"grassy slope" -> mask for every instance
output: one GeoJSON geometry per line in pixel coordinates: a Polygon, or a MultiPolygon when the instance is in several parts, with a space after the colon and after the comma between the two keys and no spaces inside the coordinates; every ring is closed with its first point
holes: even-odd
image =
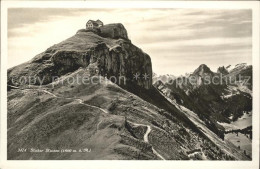
{"type": "MultiPolygon", "coordinates": [[[[177,121],[178,117],[173,117],[175,110],[171,109],[171,113],[161,109],[122,89],[116,85],[102,78],[101,83],[95,85],[71,84],[66,82],[62,84],[55,83],[42,87],[59,97],[55,97],[42,91],[42,89],[37,87],[33,89],[27,90],[14,89],[8,92],[8,159],[159,159],[156,155],[152,153],[152,147],[166,159],[189,159],[187,153],[195,149],[200,149],[207,154],[208,159],[229,159],[232,157],[226,157],[218,148],[195,132],[184,126],[181,121],[177,121]],[[17,153],[17,148],[62,149],[66,148],[75,149],[92,148],[91,153],[17,153]],[[151,131],[148,136],[149,140],[149,144],[145,143],[143,139],[145,128],[131,125],[132,122],[151,126],[151,131]],[[109,112],[108,115],[97,108],[90,107],[87,104],[97,106],[109,112]],[[84,104],[80,104],[76,99],[81,99],[84,104]]],[[[89,76],[85,69],[80,69],[72,74],[64,75],[64,79],[78,75],[85,76],[89,76]]],[[[199,156],[194,159],[200,159],[199,156]]],[[[154,103],[158,101],[154,99],[154,103]]]]}
{"type": "MultiPolygon", "coordinates": [[[[109,47],[113,47],[120,43],[120,40],[111,39],[102,37],[92,32],[78,32],[73,36],[61,42],[50,47],[43,52],[37,55],[29,61],[8,69],[8,84],[10,85],[19,86],[12,83],[15,82],[16,84],[20,76],[34,76],[36,75],[41,77],[43,72],[45,76],[48,76],[50,74],[53,76],[58,76],[73,72],[81,66],[76,64],[72,69],[67,68],[65,72],[58,72],[55,70],[60,69],[58,65],[54,65],[51,60],[55,53],[59,51],[65,51],[76,52],[80,55],[82,55],[91,49],[101,44],[105,44],[109,47]]],[[[47,77],[45,79],[47,82],[47,77]]]]}

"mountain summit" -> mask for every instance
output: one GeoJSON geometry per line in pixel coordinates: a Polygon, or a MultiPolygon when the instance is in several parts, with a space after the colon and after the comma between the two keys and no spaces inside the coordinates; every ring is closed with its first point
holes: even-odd
{"type": "Polygon", "coordinates": [[[8,70],[8,85],[20,86],[18,79],[23,76],[27,77],[30,76],[36,76],[43,81],[37,80],[36,85],[43,84],[47,84],[52,82],[52,76],[61,77],[61,76],[74,71],[82,67],[87,68],[94,67],[96,73],[108,78],[112,77],[116,79],[116,84],[126,85],[121,83],[122,77],[126,78],[126,81],[135,83],[142,87],[149,89],[152,85],[152,78],[142,79],[144,78],[133,79],[134,74],[146,74],[152,77],[152,66],[150,57],[139,48],[132,44],[127,35],[127,31],[122,24],[118,23],[119,24],[110,24],[99,27],[88,28],[79,30],[75,35],[60,43],[54,45],[27,62],[18,66],[12,68],[8,70]]]}
{"type": "Polygon", "coordinates": [[[223,66],[221,68],[220,66],[217,70],[217,73],[223,73],[221,74],[225,75],[229,73],[227,69],[223,66]]]}
{"type": "MultiPolygon", "coordinates": [[[[188,77],[186,81],[182,79],[184,77],[177,77],[177,80],[172,81],[176,83],[162,83],[159,81],[153,83],[155,87],[168,98],[172,100],[172,103],[179,107],[184,106],[190,111],[184,111],[192,117],[195,113],[201,121],[202,120],[208,128],[221,138],[233,142],[236,146],[239,141],[242,147],[244,143],[248,148],[241,148],[251,156],[251,140],[249,139],[252,134],[250,118],[252,111],[252,66],[242,63],[235,66],[229,71],[223,66],[218,68],[217,73],[213,72],[204,64],[201,65],[188,77]],[[248,134],[246,141],[244,142],[243,138],[240,140],[233,140],[229,133],[231,129],[243,132],[248,134]],[[197,83],[189,83],[188,78],[193,76],[197,77],[197,83]],[[239,121],[243,118],[246,122],[246,123],[239,121]],[[181,79],[179,85],[176,85],[179,79],[181,79]],[[247,119],[243,116],[249,115],[247,119]],[[239,124],[239,122],[243,123],[244,125],[239,124]],[[237,123],[238,126],[232,125],[237,123]]],[[[192,119],[195,121],[198,119],[192,119]]]]}
{"type": "MultiPolygon", "coordinates": [[[[204,99],[200,102],[199,98],[209,94],[208,90],[201,90],[194,89],[189,86],[182,88],[164,88],[164,84],[160,80],[156,85],[162,88],[157,89],[152,84],[152,65],[150,57],[139,48],[132,44],[127,35],[127,31],[122,24],[112,24],[104,25],[102,21],[89,20],[86,25],[86,29],[79,30],[74,36],[52,46],[29,61],[8,70],[8,87],[7,138],[7,160],[149,160],[246,160],[251,159],[235,146],[225,141],[212,131],[218,131],[207,126],[215,127],[211,122],[215,119],[206,118],[202,121],[197,111],[196,106],[205,104],[204,99]],[[189,108],[193,108],[197,115],[186,107],[185,103],[192,103],[189,108]],[[88,83],[82,82],[90,78],[88,83]],[[165,96],[163,91],[170,95],[165,96]],[[175,91],[178,95],[173,96],[175,91]],[[205,94],[200,97],[200,93],[205,94]],[[181,91],[186,89],[190,91],[181,91]]],[[[206,66],[200,66],[195,73],[202,74],[211,72],[206,66]]],[[[206,99],[216,101],[211,96],[206,99]]]]}
{"type": "Polygon", "coordinates": [[[209,74],[213,74],[213,73],[210,69],[206,64],[202,64],[192,73],[195,75],[200,75],[201,76],[206,73],[209,74]]]}

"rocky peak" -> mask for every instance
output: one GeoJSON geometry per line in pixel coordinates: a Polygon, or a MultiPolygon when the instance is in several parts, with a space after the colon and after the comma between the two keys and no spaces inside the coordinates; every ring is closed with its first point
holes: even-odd
{"type": "Polygon", "coordinates": [[[121,38],[123,39],[127,39],[128,41],[128,38],[127,31],[123,25],[124,24],[118,23],[114,23],[116,24],[108,24],[101,27],[100,28],[100,35],[103,37],[117,39],[121,38]]]}
{"type": "Polygon", "coordinates": [[[225,75],[229,73],[227,69],[223,66],[221,68],[220,66],[217,70],[217,73],[221,73],[221,74],[225,75]]]}
{"type": "Polygon", "coordinates": [[[165,84],[160,80],[157,80],[154,84],[154,86],[158,88],[160,86],[165,84]]]}
{"type": "Polygon", "coordinates": [[[248,67],[246,63],[239,63],[241,64],[236,64],[234,68],[231,70],[230,69],[230,73],[234,72],[235,71],[241,71],[247,68],[248,67]]]}
{"type": "Polygon", "coordinates": [[[165,84],[171,81],[176,79],[176,77],[175,76],[170,74],[165,74],[167,75],[158,75],[154,76],[153,81],[154,79],[154,83],[159,80],[163,83],[165,84]]]}
{"type": "Polygon", "coordinates": [[[206,73],[209,74],[213,74],[213,73],[207,65],[203,64],[201,64],[193,73],[194,75],[198,75],[201,76],[206,73]]]}
{"type": "Polygon", "coordinates": [[[24,76],[39,76],[40,78],[44,78],[43,84],[47,84],[52,82],[52,76],[61,76],[74,71],[81,67],[86,68],[91,64],[95,64],[99,74],[108,78],[112,77],[116,78],[118,84],[120,77],[125,77],[126,83],[130,81],[146,89],[152,88],[152,65],[150,57],[139,48],[132,44],[127,35],[127,31],[122,24],[109,24],[96,28],[80,29],[75,35],[60,43],[52,46],[42,53],[36,56],[30,61],[12,68],[13,69],[8,70],[8,84],[11,85],[19,86],[19,84],[13,84],[13,82],[17,82],[19,77],[24,76]],[[136,74],[143,76],[145,73],[149,78],[146,79],[142,78],[135,79],[132,77],[136,74]]]}
{"type": "Polygon", "coordinates": [[[86,29],[81,29],[76,33],[85,32],[92,32],[102,37],[107,38],[116,39],[120,39],[129,40],[128,37],[127,31],[123,25],[124,24],[119,23],[115,23],[113,24],[109,24],[98,27],[86,27],[86,29]]]}

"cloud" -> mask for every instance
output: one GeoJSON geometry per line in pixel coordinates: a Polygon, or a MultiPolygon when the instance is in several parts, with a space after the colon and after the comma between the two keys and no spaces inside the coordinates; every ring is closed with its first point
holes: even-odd
{"type": "Polygon", "coordinates": [[[85,24],[88,19],[101,19],[105,24],[110,23],[122,23],[128,31],[128,34],[133,43],[141,48],[150,55],[153,62],[153,68],[155,72],[161,74],[165,73],[176,74],[176,75],[191,71],[202,63],[206,63],[211,67],[215,68],[222,65],[229,64],[235,64],[241,62],[246,62],[251,63],[252,58],[251,54],[252,42],[252,14],[251,10],[215,10],[193,9],[109,9],[45,9],[14,8],[8,10],[8,43],[9,59],[8,66],[10,67],[28,60],[37,54],[43,51],[50,46],[63,40],[75,34],[77,30],[85,27],[85,24]],[[18,55],[20,59],[15,59],[18,55]]]}
{"type": "Polygon", "coordinates": [[[148,44],[146,44],[142,46],[157,47],[163,48],[171,46],[173,47],[180,46],[186,47],[188,48],[190,46],[200,46],[201,48],[209,46],[224,45],[239,45],[243,44],[246,45],[251,43],[252,41],[253,40],[249,37],[245,38],[215,38],[197,39],[192,39],[173,41],[157,42],[153,42],[148,44]]]}

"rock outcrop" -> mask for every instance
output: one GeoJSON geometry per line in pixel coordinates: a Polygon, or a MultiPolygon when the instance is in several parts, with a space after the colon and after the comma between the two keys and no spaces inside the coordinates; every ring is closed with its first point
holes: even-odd
{"type": "Polygon", "coordinates": [[[212,75],[213,73],[207,65],[203,64],[201,64],[193,73],[193,75],[205,76],[203,75],[206,74],[212,75]]]}
{"type": "Polygon", "coordinates": [[[100,32],[102,37],[106,37],[116,39],[122,38],[123,39],[128,39],[127,31],[126,30],[122,24],[118,23],[119,24],[110,24],[100,27],[100,32]]]}
{"type": "MultiPolygon", "coordinates": [[[[74,71],[81,67],[87,67],[94,64],[96,67],[98,74],[112,79],[114,82],[123,86],[129,84],[126,82],[132,82],[148,90],[152,85],[152,66],[150,57],[139,48],[132,44],[127,35],[127,31],[122,24],[109,24],[97,29],[81,29],[72,37],[58,44],[54,45],[35,57],[30,61],[12,68],[8,70],[8,84],[11,85],[17,86],[21,85],[20,77],[25,77],[29,79],[29,77],[37,77],[42,80],[37,80],[35,84],[47,84],[52,82],[53,77],[58,77],[74,71]],[[147,79],[140,78],[136,79],[132,78],[135,73],[141,75],[146,74],[151,77],[147,79]]],[[[26,83],[28,85],[28,79],[26,83]]]]}
{"type": "Polygon", "coordinates": [[[205,64],[201,64],[188,78],[179,77],[171,83],[163,83],[159,81],[153,84],[162,93],[169,98],[177,103],[182,105],[196,113],[201,120],[204,121],[208,128],[220,137],[223,138],[224,136],[224,127],[215,122],[229,123],[236,120],[243,115],[243,112],[248,112],[252,111],[252,99],[251,95],[252,85],[252,66],[239,66],[243,64],[241,64],[230,71],[230,73],[225,74],[228,71],[223,67],[218,68],[218,73],[212,72],[205,64]],[[220,76],[220,72],[224,72],[224,75],[220,76]],[[244,83],[247,79],[248,84],[242,83],[242,80],[244,83]],[[239,79],[239,76],[241,81],[238,81],[235,79],[239,79]]]}
{"type": "Polygon", "coordinates": [[[221,73],[221,74],[225,75],[229,73],[225,67],[223,66],[221,68],[220,66],[217,70],[217,73],[221,73]]]}

